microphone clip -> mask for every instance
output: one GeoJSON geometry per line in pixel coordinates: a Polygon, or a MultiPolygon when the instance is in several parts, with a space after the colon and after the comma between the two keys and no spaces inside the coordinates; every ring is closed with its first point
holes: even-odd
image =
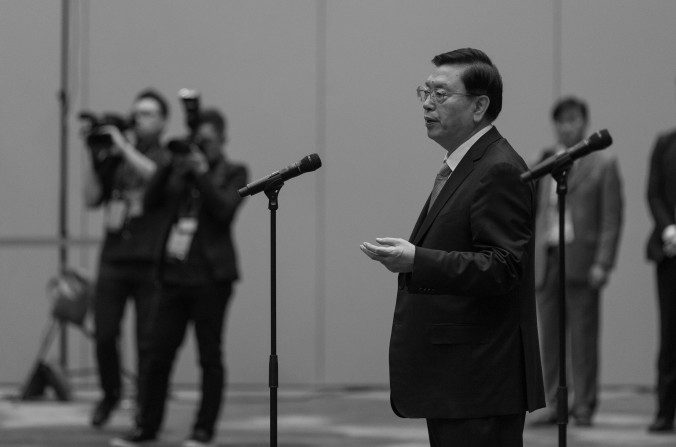
{"type": "Polygon", "coordinates": [[[568,153],[564,153],[557,161],[551,170],[550,175],[558,182],[565,179],[572,166],[574,161],[568,153]]]}
{"type": "Polygon", "coordinates": [[[268,209],[272,211],[278,209],[278,198],[279,192],[284,185],[284,181],[281,175],[281,173],[277,172],[270,177],[263,192],[268,197],[269,201],[268,209]]]}

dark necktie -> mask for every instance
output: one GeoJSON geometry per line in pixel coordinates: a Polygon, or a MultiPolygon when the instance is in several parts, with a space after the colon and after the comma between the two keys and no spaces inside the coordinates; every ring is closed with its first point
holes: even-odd
{"type": "Polygon", "coordinates": [[[431,193],[428,211],[428,213],[438,196],[446,181],[449,177],[452,172],[452,170],[445,161],[444,161],[440,170],[436,176],[433,189],[431,193]]]}

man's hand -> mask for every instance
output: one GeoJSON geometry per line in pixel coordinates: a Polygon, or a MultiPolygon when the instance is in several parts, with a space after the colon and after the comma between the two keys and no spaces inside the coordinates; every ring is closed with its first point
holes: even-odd
{"type": "Polygon", "coordinates": [[[670,225],[666,227],[662,234],[663,246],[663,250],[667,257],[672,257],[676,256],[676,225],[670,225]]]}
{"type": "Polygon", "coordinates": [[[115,154],[122,153],[130,147],[130,144],[117,127],[112,125],[106,125],[101,128],[102,132],[106,133],[110,135],[113,142],[113,145],[111,149],[112,153],[115,154]]]}
{"type": "Polygon", "coordinates": [[[608,271],[603,267],[597,264],[593,264],[589,272],[589,282],[590,286],[594,289],[601,289],[607,283],[608,279],[608,271]]]}
{"type": "Polygon", "coordinates": [[[674,239],[664,243],[663,248],[665,255],[670,258],[676,256],[676,239],[674,239]]]}
{"type": "Polygon", "coordinates": [[[189,170],[195,175],[199,175],[203,174],[207,172],[209,168],[208,162],[206,158],[202,152],[196,149],[192,149],[190,153],[186,157],[186,162],[189,170]]]}
{"type": "Polygon", "coordinates": [[[364,241],[359,248],[370,258],[381,263],[389,270],[396,273],[405,273],[412,272],[415,253],[415,246],[406,240],[399,238],[376,238],[376,242],[381,245],[375,245],[364,241]]]}

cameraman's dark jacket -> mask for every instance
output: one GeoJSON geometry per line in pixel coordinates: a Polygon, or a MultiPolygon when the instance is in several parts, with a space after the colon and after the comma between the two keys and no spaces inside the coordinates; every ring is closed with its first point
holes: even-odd
{"type": "MultiPolygon", "coordinates": [[[[140,215],[128,218],[120,230],[113,232],[108,230],[101,253],[101,261],[109,265],[127,266],[134,269],[141,269],[150,274],[161,253],[163,240],[159,236],[157,230],[163,220],[160,212],[143,209],[140,215]]],[[[142,194],[148,183],[129,165],[120,157],[109,157],[104,163],[94,166],[102,186],[102,196],[99,205],[108,203],[117,191],[125,192],[133,190],[138,191],[142,194]]],[[[156,163],[158,167],[167,163],[170,158],[168,151],[157,142],[143,147],[139,145],[139,151],[156,163]]]]}
{"type": "MultiPolygon", "coordinates": [[[[231,224],[242,199],[237,193],[238,189],[246,185],[248,176],[245,166],[227,161],[221,157],[209,167],[209,171],[199,176],[179,174],[175,161],[159,168],[146,190],[145,207],[148,211],[161,210],[163,216],[162,233],[163,248],[169,234],[193,188],[198,192],[197,198],[191,198],[197,201],[197,228],[193,238],[188,260],[198,257],[201,263],[206,264],[208,278],[217,281],[236,281],[239,277],[235,249],[232,239],[231,224]]],[[[163,259],[164,267],[167,260],[163,259]]]]}

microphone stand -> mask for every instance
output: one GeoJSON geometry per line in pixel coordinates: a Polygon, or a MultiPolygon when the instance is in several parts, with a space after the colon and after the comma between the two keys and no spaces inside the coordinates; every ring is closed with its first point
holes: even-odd
{"type": "Polygon", "coordinates": [[[566,447],[566,441],[568,418],[568,396],[566,376],[566,295],[565,272],[565,217],[567,186],[567,177],[574,161],[588,155],[591,151],[603,149],[610,145],[613,140],[605,129],[593,134],[586,143],[587,148],[585,152],[579,144],[568,150],[567,156],[554,158],[552,162],[538,165],[519,176],[523,182],[541,179],[548,173],[553,177],[557,184],[557,198],[559,219],[558,252],[559,274],[558,306],[559,316],[558,320],[559,350],[559,385],[557,391],[557,422],[559,430],[559,447],[566,447]],[[571,152],[576,152],[576,156],[572,156],[571,152]]]}
{"type": "Polygon", "coordinates": [[[558,306],[559,346],[559,385],[557,389],[557,418],[559,447],[565,447],[567,443],[568,403],[568,395],[566,371],[566,304],[565,261],[565,218],[567,186],[567,178],[572,162],[571,161],[554,169],[551,174],[557,184],[557,199],[559,219],[558,252],[559,274],[558,306]]]}
{"type": "Polygon", "coordinates": [[[558,327],[559,349],[559,385],[557,389],[557,409],[558,443],[559,447],[566,447],[567,441],[568,407],[568,396],[566,372],[566,310],[565,255],[565,223],[566,195],[568,190],[567,181],[568,174],[574,162],[570,157],[560,159],[547,172],[541,171],[534,174],[532,169],[521,175],[521,181],[537,180],[549,173],[556,182],[557,201],[559,218],[558,223],[559,228],[558,237],[558,262],[559,266],[558,279],[558,327]]]}
{"type": "Polygon", "coordinates": [[[278,194],[284,183],[284,182],[278,174],[277,178],[272,178],[264,191],[269,200],[271,239],[270,266],[271,266],[271,289],[270,293],[271,303],[271,351],[269,361],[270,414],[270,447],[277,447],[277,401],[278,379],[278,359],[276,351],[276,241],[276,212],[278,208],[278,194]]]}

